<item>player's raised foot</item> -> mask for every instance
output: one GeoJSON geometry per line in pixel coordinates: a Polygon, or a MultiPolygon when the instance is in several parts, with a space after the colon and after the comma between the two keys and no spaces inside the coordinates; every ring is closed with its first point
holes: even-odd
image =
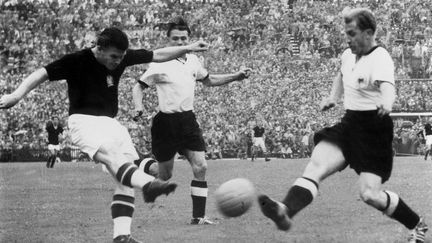
{"type": "Polygon", "coordinates": [[[424,221],[424,218],[420,218],[420,220],[416,227],[411,231],[409,236],[408,241],[410,243],[423,243],[425,240],[425,233],[427,232],[428,228],[428,227],[424,221]]]}
{"type": "Polygon", "coordinates": [[[291,220],[288,215],[287,212],[288,210],[286,206],[282,203],[274,200],[265,195],[260,195],[258,198],[259,205],[264,215],[272,220],[280,230],[288,231],[291,227],[291,220]]]}
{"type": "Polygon", "coordinates": [[[113,243],[143,243],[140,241],[138,241],[129,235],[121,235],[117,236],[117,237],[113,239],[113,243]]]}
{"type": "Polygon", "coordinates": [[[144,185],[143,190],[142,188],[143,192],[144,201],[147,203],[151,203],[155,201],[157,197],[164,194],[167,195],[175,191],[177,184],[171,182],[159,180],[160,179],[156,179],[144,185]]]}
{"type": "Polygon", "coordinates": [[[265,162],[268,162],[272,160],[269,158],[265,158],[265,162]]]}
{"type": "Polygon", "coordinates": [[[219,223],[210,220],[206,217],[199,217],[197,218],[193,218],[191,219],[191,223],[189,224],[194,225],[215,225],[219,223]]]}

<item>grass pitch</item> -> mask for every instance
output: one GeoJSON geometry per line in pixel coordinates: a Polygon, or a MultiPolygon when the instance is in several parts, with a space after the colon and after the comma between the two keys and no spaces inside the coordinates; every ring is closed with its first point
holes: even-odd
{"type": "MultiPolygon", "coordinates": [[[[301,174],[308,160],[284,160],[274,159],[268,163],[259,160],[255,162],[240,160],[221,160],[209,161],[208,175],[209,195],[207,206],[207,215],[220,223],[215,226],[195,226],[189,225],[191,214],[190,182],[192,175],[190,167],[186,161],[176,162],[173,179],[179,186],[175,194],[157,199],[156,203],[152,205],[144,204],[140,191],[136,193],[136,204],[132,232],[134,237],[144,242],[306,242],[348,242],[352,243],[395,242],[406,242],[409,230],[360,201],[358,194],[357,175],[350,169],[338,173],[321,184],[319,195],[310,206],[296,216],[292,230],[289,233],[278,231],[273,223],[261,214],[256,202],[246,214],[238,218],[225,219],[217,212],[212,194],[220,184],[230,179],[241,177],[248,178],[254,183],[258,193],[265,193],[277,199],[283,198],[288,189],[297,177],[301,174]]],[[[57,163],[53,169],[47,169],[44,163],[16,163],[0,164],[0,242],[40,243],[77,242],[111,242],[112,226],[110,207],[114,182],[109,176],[101,171],[100,165],[89,163],[57,163]]],[[[415,210],[426,216],[426,220],[432,227],[432,161],[425,161],[419,157],[400,157],[395,159],[393,174],[384,187],[396,192],[415,210]]],[[[428,233],[426,242],[432,243],[431,231],[428,233]]]]}

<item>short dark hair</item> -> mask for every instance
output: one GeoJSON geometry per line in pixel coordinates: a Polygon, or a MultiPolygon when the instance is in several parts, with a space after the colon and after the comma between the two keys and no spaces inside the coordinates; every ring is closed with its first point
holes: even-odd
{"type": "Polygon", "coordinates": [[[344,18],[345,24],[347,24],[353,21],[356,21],[358,28],[363,31],[369,29],[371,29],[375,34],[377,23],[376,25],[376,20],[371,10],[370,10],[366,8],[358,8],[350,10],[344,14],[344,18]]]}
{"type": "Polygon", "coordinates": [[[169,37],[171,33],[172,30],[176,29],[182,31],[187,31],[189,36],[191,33],[191,31],[187,23],[182,17],[178,16],[176,17],[175,17],[168,22],[167,32],[167,36],[169,37]]]}
{"type": "Polygon", "coordinates": [[[96,44],[101,47],[103,48],[114,47],[120,50],[124,51],[128,49],[129,43],[127,35],[121,30],[118,28],[114,27],[111,27],[104,29],[98,36],[96,44]]]}

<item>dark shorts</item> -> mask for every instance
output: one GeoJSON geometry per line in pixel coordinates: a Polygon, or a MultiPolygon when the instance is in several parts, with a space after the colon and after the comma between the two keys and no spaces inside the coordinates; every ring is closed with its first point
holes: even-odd
{"type": "Polygon", "coordinates": [[[157,161],[162,162],[167,161],[173,158],[177,152],[181,154],[185,148],[192,151],[205,151],[206,149],[205,143],[203,137],[202,132],[196,120],[195,114],[191,111],[185,111],[187,112],[182,112],[170,114],[160,112],[154,117],[151,130],[152,140],[152,151],[157,161]]]}
{"type": "Polygon", "coordinates": [[[392,148],[393,134],[393,123],[391,118],[387,115],[383,117],[379,117],[376,110],[370,111],[352,111],[348,110],[340,122],[334,126],[325,128],[317,132],[314,137],[314,143],[318,144],[321,140],[325,140],[334,143],[340,147],[347,163],[359,174],[362,172],[367,172],[375,174],[381,177],[383,183],[388,180],[391,174],[393,162],[393,152],[392,148]]]}

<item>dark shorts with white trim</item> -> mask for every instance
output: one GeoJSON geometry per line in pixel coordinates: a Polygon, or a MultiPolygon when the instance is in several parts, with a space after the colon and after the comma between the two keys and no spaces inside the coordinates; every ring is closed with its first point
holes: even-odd
{"type": "Polygon", "coordinates": [[[160,112],[154,117],[151,130],[152,140],[152,151],[157,161],[161,162],[165,162],[170,160],[174,157],[176,153],[182,154],[185,149],[193,151],[205,151],[206,149],[205,142],[199,124],[197,123],[195,114],[191,111],[184,111],[186,112],[181,112],[169,114],[160,112]]]}
{"type": "Polygon", "coordinates": [[[317,144],[321,141],[324,140],[334,143],[341,149],[346,161],[346,164],[355,170],[357,174],[364,172],[372,173],[381,177],[383,183],[389,179],[391,174],[393,162],[393,151],[392,147],[393,135],[393,122],[389,115],[381,117],[377,115],[377,110],[363,111],[357,111],[347,110],[340,122],[333,126],[325,128],[317,132],[314,137],[314,143],[317,144]]]}

